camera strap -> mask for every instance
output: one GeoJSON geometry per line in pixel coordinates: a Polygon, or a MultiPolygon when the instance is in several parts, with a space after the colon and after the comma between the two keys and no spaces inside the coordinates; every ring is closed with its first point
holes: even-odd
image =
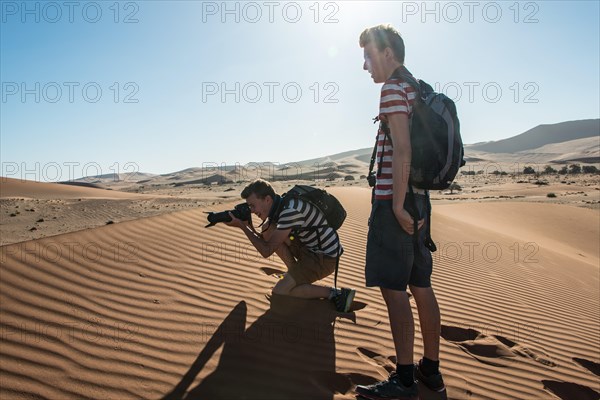
{"type": "MultiPolygon", "coordinates": [[[[375,142],[375,146],[374,146],[370,161],[369,170],[369,176],[371,176],[374,168],[375,164],[377,149],[377,141],[378,137],[377,137],[375,142]]],[[[379,117],[378,116],[374,118],[373,117],[374,124],[378,122],[379,121],[379,117]]]]}
{"type": "Polygon", "coordinates": [[[269,212],[268,218],[263,221],[258,227],[259,228],[268,220],[270,225],[271,222],[277,222],[279,214],[281,210],[280,209],[283,204],[282,198],[281,196],[276,194],[274,198],[273,199],[273,203],[269,212]]]}

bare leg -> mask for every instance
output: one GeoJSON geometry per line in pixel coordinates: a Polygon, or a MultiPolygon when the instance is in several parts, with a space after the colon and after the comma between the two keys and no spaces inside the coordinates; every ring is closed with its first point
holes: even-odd
{"type": "Polygon", "coordinates": [[[441,329],[441,323],[440,310],[432,287],[424,288],[410,286],[411,291],[415,299],[417,305],[424,346],[424,356],[431,360],[436,361],[439,359],[439,353],[441,329]]]}
{"type": "Polygon", "coordinates": [[[397,363],[403,365],[413,364],[414,327],[414,322],[408,296],[406,291],[401,291],[381,288],[382,294],[387,306],[390,322],[392,334],[396,351],[397,363]]]}
{"type": "Polygon", "coordinates": [[[273,287],[272,291],[274,294],[285,295],[306,299],[327,298],[330,293],[330,288],[322,286],[310,284],[305,284],[297,285],[293,277],[289,273],[285,273],[283,278],[273,287]]]}

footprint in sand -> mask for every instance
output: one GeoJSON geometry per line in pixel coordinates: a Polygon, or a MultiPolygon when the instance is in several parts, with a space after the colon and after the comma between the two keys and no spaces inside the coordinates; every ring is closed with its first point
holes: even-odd
{"type": "Polygon", "coordinates": [[[517,355],[522,357],[529,358],[537,362],[550,367],[555,367],[558,365],[550,359],[550,356],[540,351],[536,352],[513,341],[502,336],[498,335],[493,335],[496,339],[508,347],[510,351],[514,352],[517,355]]]}
{"type": "Polygon", "coordinates": [[[597,376],[600,376],[600,364],[593,361],[588,360],[581,358],[574,357],[572,360],[581,366],[597,376]]]}
{"type": "Polygon", "coordinates": [[[510,361],[517,361],[518,357],[530,359],[549,367],[555,367],[558,365],[552,361],[548,355],[541,351],[534,351],[500,335],[493,335],[489,336],[471,328],[467,329],[458,327],[442,325],[442,329],[441,336],[448,341],[455,344],[468,354],[483,363],[498,366],[506,367],[510,361]]]}
{"type": "Polygon", "coordinates": [[[363,347],[358,347],[357,352],[361,358],[370,364],[375,366],[382,375],[387,376],[391,372],[395,370],[395,363],[396,359],[395,356],[386,357],[380,354],[370,350],[363,347]]]}
{"type": "Polygon", "coordinates": [[[600,394],[591,388],[571,382],[564,382],[549,380],[542,380],[545,390],[555,395],[561,399],[566,400],[574,399],[581,400],[596,400],[600,399],[600,394]]]}
{"type": "Polygon", "coordinates": [[[330,393],[349,394],[358,385],[369,385],[378,381],[377,379],[369,376],[358,373],[341,373],[326,371],[315,371],[312,375],[311,380],[315,382],[319,386],[325,388],[330,393]]]}

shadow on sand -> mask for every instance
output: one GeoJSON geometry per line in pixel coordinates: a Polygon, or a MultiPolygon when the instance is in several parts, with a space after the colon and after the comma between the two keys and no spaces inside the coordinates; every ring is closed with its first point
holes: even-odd
{"type": "Polygon", "coordinates": [[[182,379],[163,399],[167,400],[184,399],[315,399],[332,400],[334,392],[345,393],[352,388],[352,380],[335,372],[335,347],[334,330],[335,320],[340,314],[336,313],[330,302],[319,300],[304,300],[274,295],[271,299],[271,308],[246,329],[247,307],[245,302],[239,302],[216,330],[182,379]],[[223,345],[218,367],[198,385],[190,389],[197,376],[212,356],[223,345]]]}

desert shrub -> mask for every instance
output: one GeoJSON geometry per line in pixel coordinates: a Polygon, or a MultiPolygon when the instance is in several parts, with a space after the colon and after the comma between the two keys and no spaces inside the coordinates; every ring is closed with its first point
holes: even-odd
{"type": "Polygon", "coordinates": [[[454,182],[449,186],[451,193],[452,195],[454,190],[461,191],[462,189],[462,188],[458,183],[454,182]]]}

